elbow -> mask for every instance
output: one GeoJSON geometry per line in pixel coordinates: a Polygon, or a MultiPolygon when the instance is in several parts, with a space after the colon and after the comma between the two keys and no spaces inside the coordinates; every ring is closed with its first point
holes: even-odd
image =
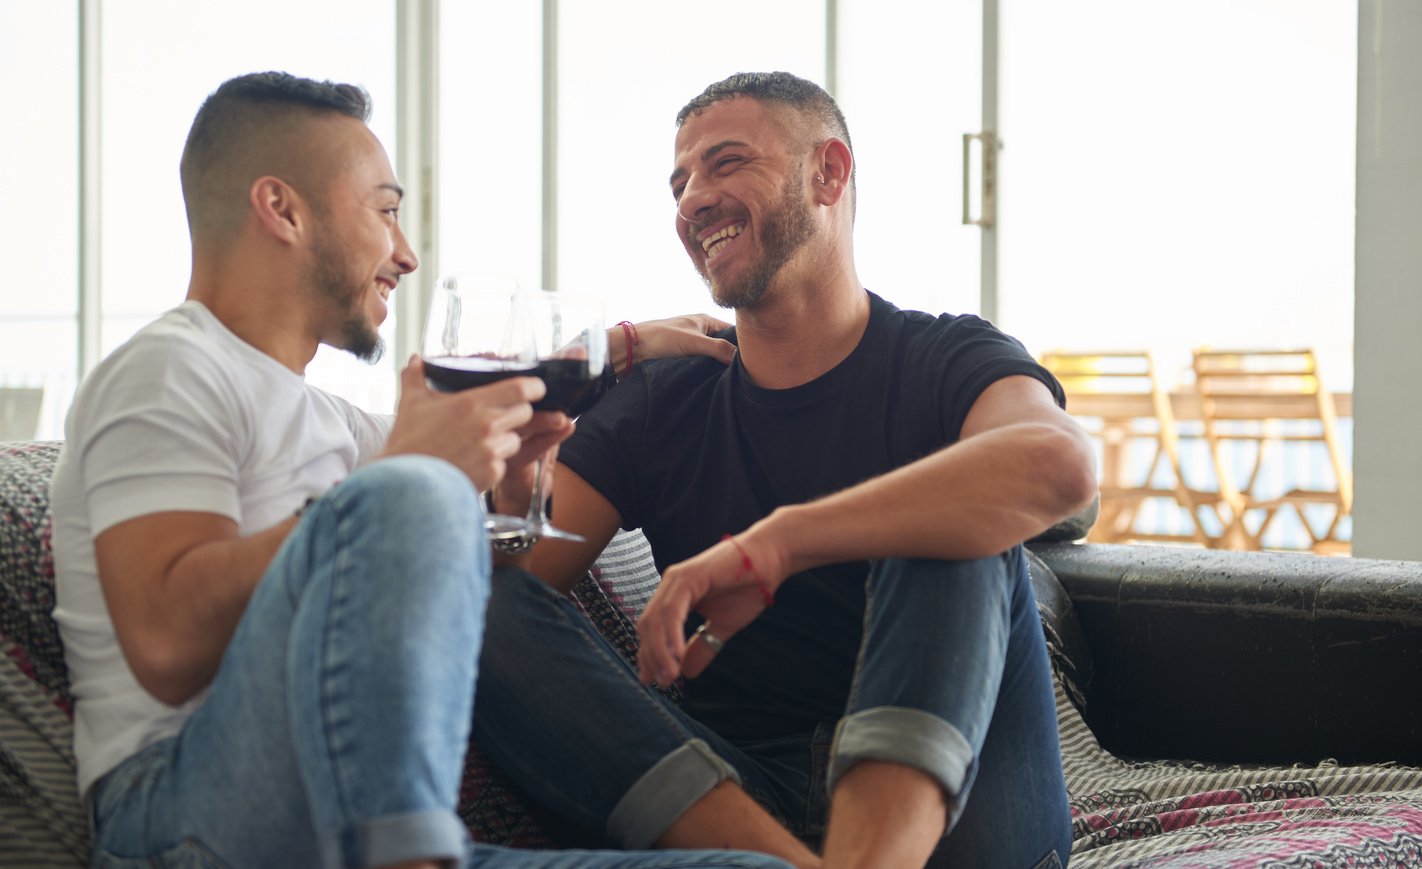
{"type": "Polygon", "coordinates": [[[1099,492],[1099,483],[1096,475],[1094,451],[1086,434],[1073,424],[1069,427],[1057,428],[1053,435],[1045,440],[1040,467],[1046,469],[1043,478],[1047,484],[1043,490],[1049,501],[1048,508],[1051,523],[1079,514],[1091,506],[1099,492]]]}
{"type": "Polygon", "coordinates": [[[190,661],[184,657],[171,641],[158,638],[149,638],[138,643],[123,644],[124,656],[139,685],[156,700],[169,706],[177,707],[191,700],[206,683],[206,679],[194,673],[190,661]]]}
{"type": "Polygon", "coordinates": [[[165,683],[151,687],[144,683],[144,687],[147,692],[162,704],[175,708],[180,707],[198,693],[194,691],[188,691],[180,687],[165,683]]]}

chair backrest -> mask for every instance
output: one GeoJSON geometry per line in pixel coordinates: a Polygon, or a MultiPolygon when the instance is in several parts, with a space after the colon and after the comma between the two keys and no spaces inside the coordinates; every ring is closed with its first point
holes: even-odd
{"type": "Polygon", "coordinates": [[[1158,379],[1154,359],[1148,351],[1100,351],[1054,350],[1042,355],[1040,362],[1060,381],[1067,396],[1067,410],[1101,441],[1101,512],[1089,539],[1095,542],[1122,542],[1130,540],[1155,540],[1209,544],[1211,531],[1201,520],[1200,509],[1214,498],[1187,485],[1180,450],[1180,437],[1170,397],[1158,379]],[[1172,500],[1190,519],[1189,533],[1139,527],[1138,518],[1145,501],[1172,500]],[[1163,463],[1169,475],[1169,481],[1156,479],[1163,463]],[[1138,461],[1142,448],[1148,460],[1138,461]]]}
{"type": "Polygon", "coordinates": [[[37,435],[44,390],[39,388],[0,387],[0,441],[19,441],[32,439],[37,435]]]}
{"type": "MultiPolygon", "coordinates": [[[[1067,397],[1067,409],[1074,417],[1100,420],[1097,434],[1106,437],[1156,438],[1178,477],[1180,472],[1177,428],[1169,397],[1159,381],[1152,355],[1147,351],[1079,351],[1053,350],[1042,355],[1041,362],[1061,383],[1067,397]]],[[[1146,473],[1154,472],[1154,461],[1146,473]]]]}
{"type": "MultiPolygon", "coordinates": [[[[1311,349],[1237,349],[1199,348],[1194,351],[1193,367],[1207,434],[1218,454],[1218,443],[1223,440],[1276,441],[1317,441],[1326,448],[1344,512],[1351,510],[1352,480],[1350,464],[1343,455],[1333,395],[1322,384],[1315,354],[1311,349]],[[1291,421],[1302,425],[1283,427],[1291,421]]],[[[1247,492],[1252,486],[1248,482],[1241,487],[1247,492]]]]}

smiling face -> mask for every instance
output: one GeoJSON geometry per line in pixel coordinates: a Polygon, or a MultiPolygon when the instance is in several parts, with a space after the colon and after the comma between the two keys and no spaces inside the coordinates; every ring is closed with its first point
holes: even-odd
{"type": "Polygon", "coordinates": [[[388,315],[388,301],[401,276],[414,270],[419,264],[399,225],[398,214],[403,192],[396,181],[383,147],[364,124],[347,118],[334,121],[339,127],[341,161],[331,174],[322,195],[311,198],[316,218],[312,228],[305,281],[319,310],[320,340],[367,360],[378,359],[383,349],[378,329],[388,315]]]}
{"type": "Polygon", "coordinates": [[[677,205],[676,230],[692,261],[712,291],[713,301],[724,307],[741,309],[755,307],[817,231],[810,200],[806,197],[805,162],[785,124],[788,110],[772,108],[753,98],[740,96],[720,101],[686,119],[676,138],[675,168],[669,182],[677,205]]]}

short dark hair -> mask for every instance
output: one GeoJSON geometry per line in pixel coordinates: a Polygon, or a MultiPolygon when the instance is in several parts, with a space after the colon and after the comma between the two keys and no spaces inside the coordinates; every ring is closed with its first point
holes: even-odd
{"type": "MultiPolygon", "coordinates": [[[[721,101],[739,96],[748,96],[761,101],[786,105],[815,120],[832,136],[842,139],[853,155],[852,142],[844,116],[833,97],[816,83],[783,71],[769,72],[740,72],[707,86],[703,92],[685,105],[676,115],[676,125],[679,129],[690,117],[721,101]]],[[[852,166],[850,184],[852,193],[855,184],[854,177],[856,167],[852,166]]]]}
{"type": "Polygon", "coordinates": [[[270,71],[247,74],[226,81],[208,96],[196,114],[185,145],[180,167],[181,181],[191,217],[200,190],[208,185],[211,177],[240,159],[242,155],[273,130],[297,116],[344,116],[367,123],[371,109],[371,100],[367,91],[358,85],[306,79],[284,72],[270,71]]]}

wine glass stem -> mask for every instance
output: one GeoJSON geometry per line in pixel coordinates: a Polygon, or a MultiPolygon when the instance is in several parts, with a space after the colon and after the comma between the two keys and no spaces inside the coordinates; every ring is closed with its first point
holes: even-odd
{"type": "Polygon", "coordinates": [[[543,489],[544,473],[543,475],[544,457],[540,455],[535,461],[535,476],[532,489],[532,499],[529,506],[527,518],[528,525],[536,532],[546,524],[545,503],[543,489]]]}

